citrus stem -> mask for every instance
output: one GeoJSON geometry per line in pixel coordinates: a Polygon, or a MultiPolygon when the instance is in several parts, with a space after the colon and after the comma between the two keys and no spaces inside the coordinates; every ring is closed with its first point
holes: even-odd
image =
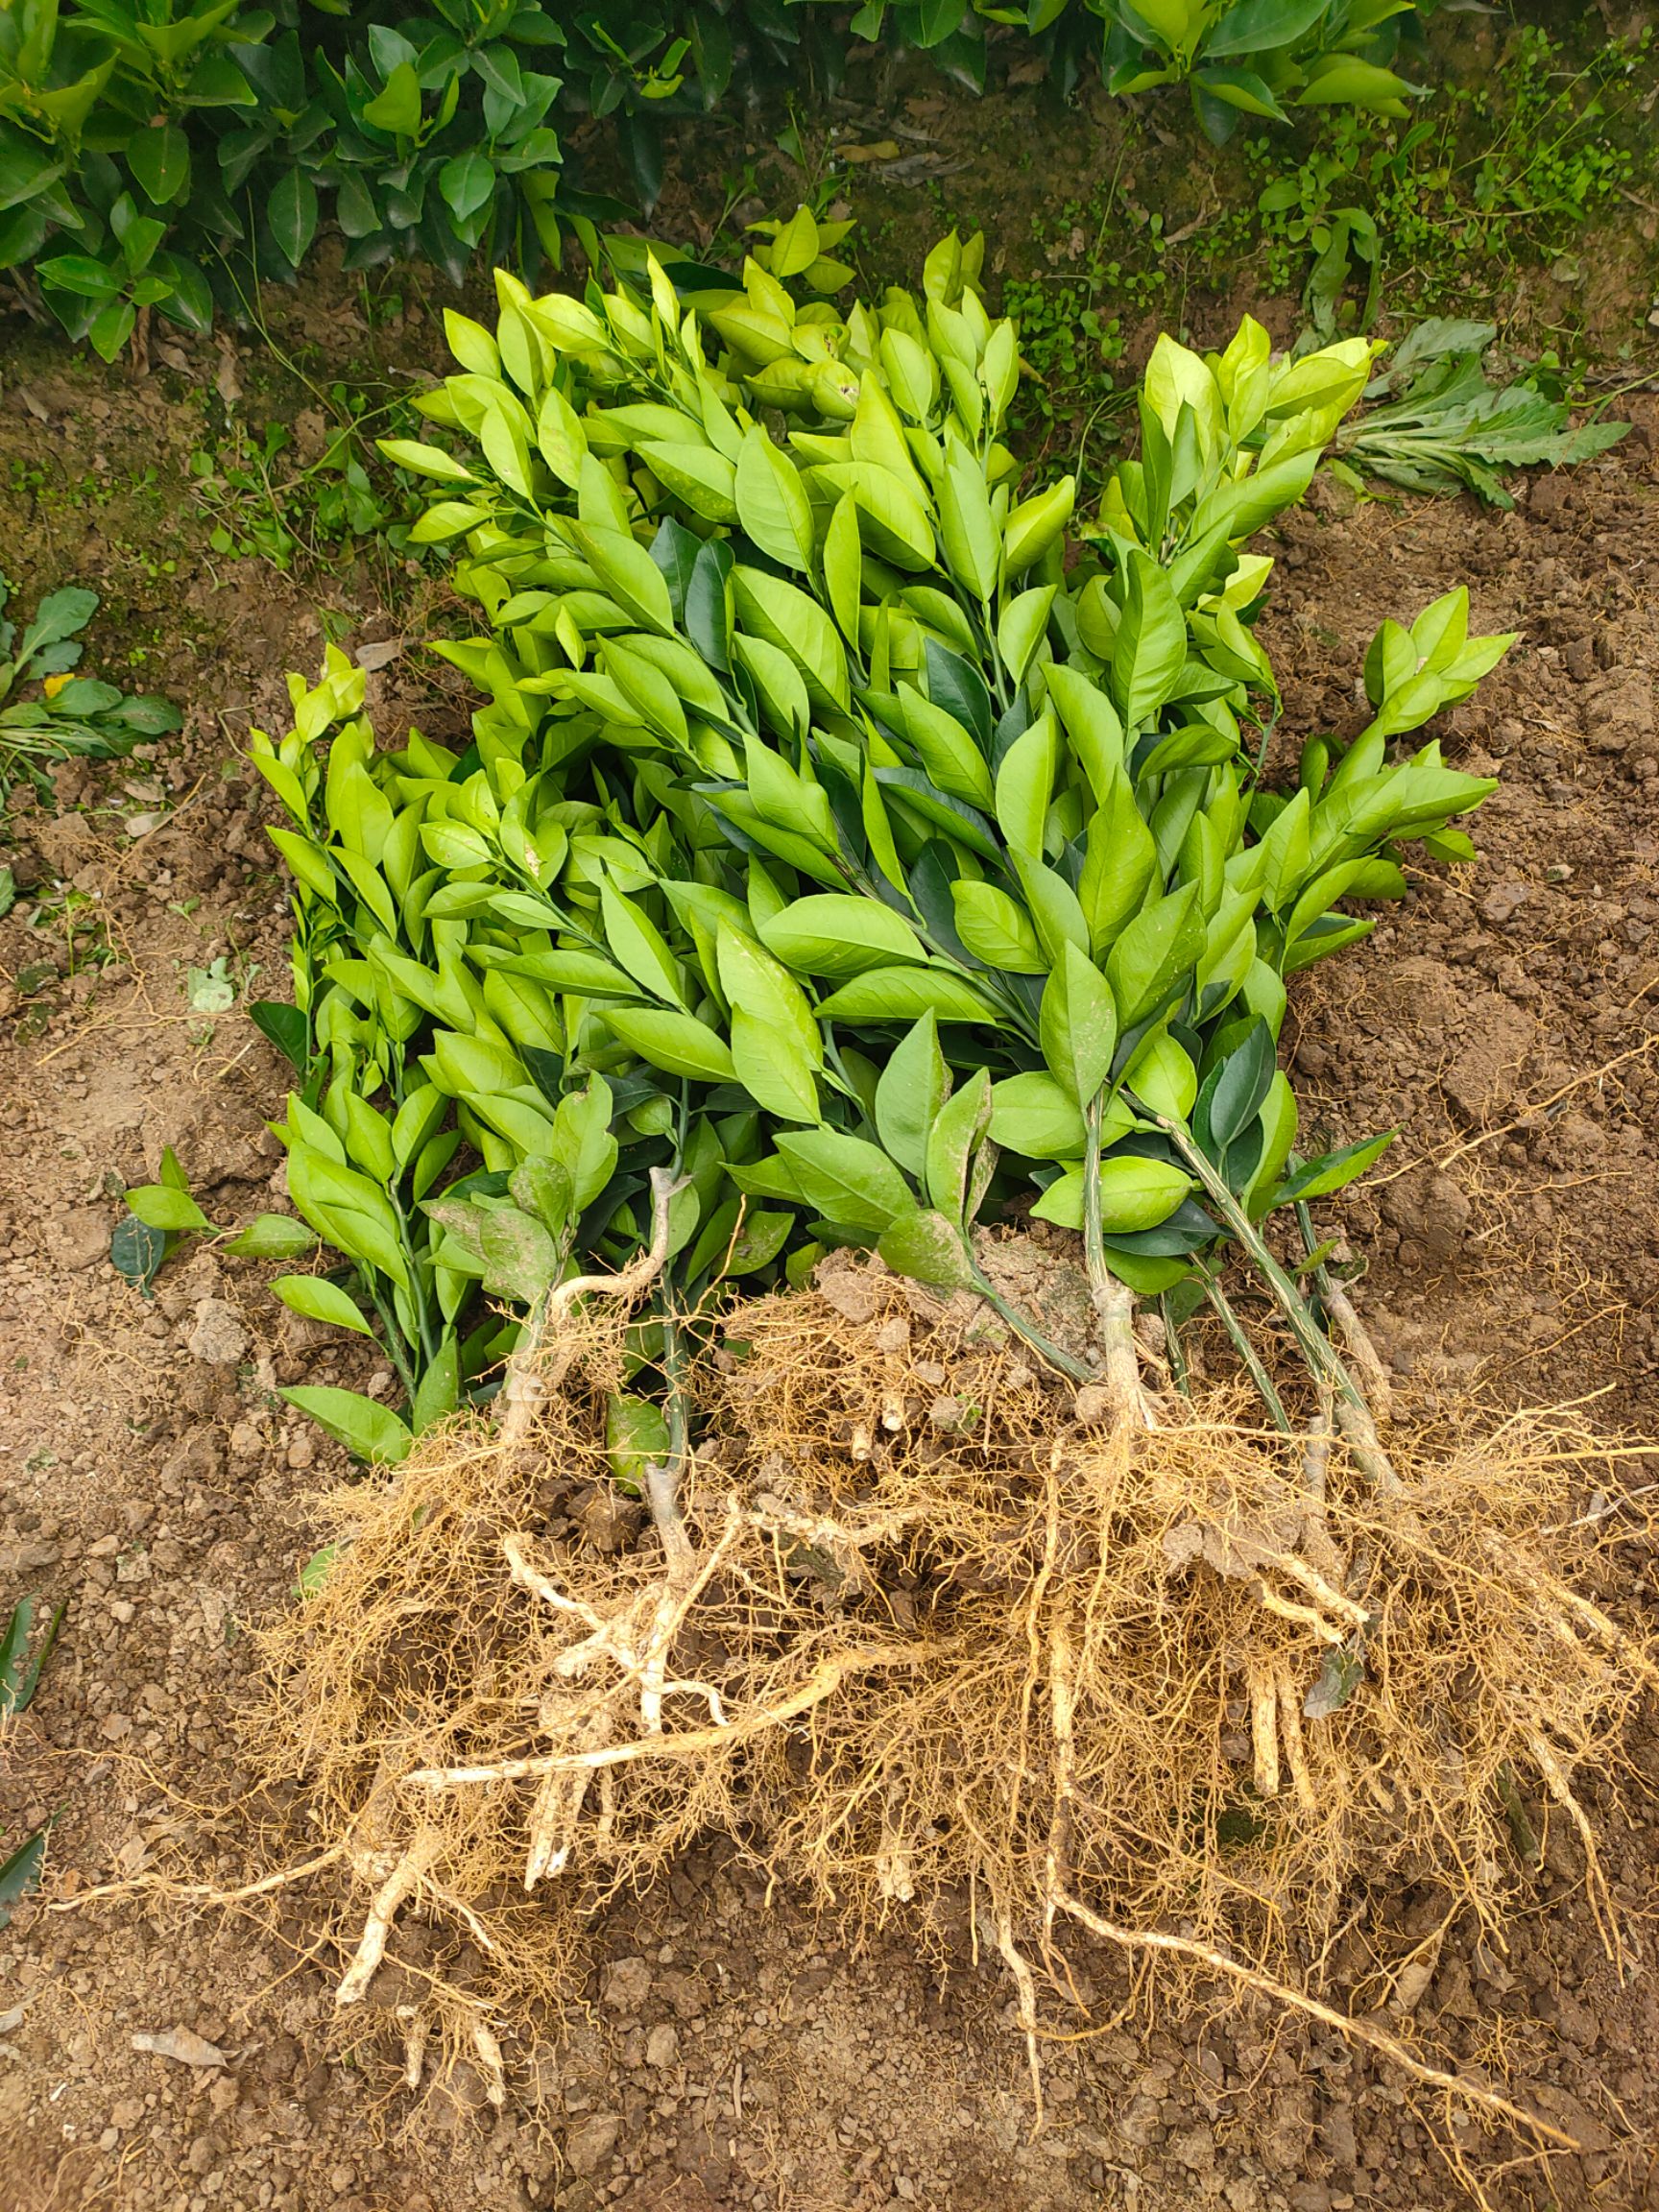
{"type": "Polygon", "coordinates": [[[1230,1302],[1215,1280],[1206,1282],[1206,1294],[1250,1375],[1275,1425],[1283,1434],[1295,1433],[1274,1384],[1230,1302]]]}
{"type": "Polygon", "coordinates": [[[1399,1479],[1380,1443],[1368,1404],[1330,1339],[1318,1326],[1294,1281],[1282,1266],[1236,1197],[1182,1122],[1157,1113],[1150,1118],[1167,1137],[1203,1188],[1222,1221],[1260,1272],[1291,1328],[1314,1379],[1331,1385],[1336,1400],[1337,1420],[1361,1469],[1387,1494],[1399,1491],[1399,1479]]]}

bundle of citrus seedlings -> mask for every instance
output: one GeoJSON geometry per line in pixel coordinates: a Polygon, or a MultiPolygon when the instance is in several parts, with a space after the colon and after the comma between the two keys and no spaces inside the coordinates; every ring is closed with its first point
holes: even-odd
{"type": "Polygon", "coordinates": [[[275,1287],[298,1311],[376,1336],[403,1383],[404,1409],[331,1386],[289,1392],[382,1472],[333,1496],[335,1536],[273,1641],[272,1771],[301,1774],[349,1962],[340,2002],[360,2002],[421,1920],[421,1998],[401,2019],[413,2083],[433,2024],[505,2094],[508,2028],[547,2030],[563,1936],[711,1825],[863,1924],[898,1910],[932,1931],[959,1894],[1013,1972],[1028,2035],[1081,1931],[1319,2007],[1308,1965],[1355,1877],[1407,1873],[1487,1923],[1524,1883],[1549,1815],[1576,1829],[1605,1915],[1575,1766],[1602,1760],[1652,1662],[1587,1592],[1610,1526],[1574,1514],[1586,1441],[1564,1416],[1442,1439],[1386,1431],[1383,1376],[1310,1210],[1370,1166],[1387,1137],[1306,1158],[1278,1046],[1289,976],[1367,934],[1366,904],[1406,894],[1405,857],[1471,859],[1456,820],[1493,787],[1406,740],[1491,670],[1512,640],[1470,636],[1463,589],[1380,626],[1363,664],[1364,727],[1286,752],[1272,667],[1253,630],[1272,564],[1249,541],[1300,496],[1369,373],[1366,340],[1282,361],[1251,320],[1217,355],[1159,340],[1141,388],[1141,443],[1084,522],[1070,479],[1031,487],[1001,435],[1022,372],[1017,330],[982,303],[978,240],[935,248],[922,291],[839,308],[838,232],[802,210],[732,278],[636,245],[581,300],[499,279],[495,328],[448,317],[459,370],[420,400],[434,438],[386,448],[435,487],[415,537],[449,546],[479,634],[437,645],[483,695],[461,757],[414,731],[380,752],[341,654],[254,757],[293,822],[273,833],[296,879],[294,1056],[305,1074],[282,1126],[293,1203],[326,1251],[275,1287]]]}

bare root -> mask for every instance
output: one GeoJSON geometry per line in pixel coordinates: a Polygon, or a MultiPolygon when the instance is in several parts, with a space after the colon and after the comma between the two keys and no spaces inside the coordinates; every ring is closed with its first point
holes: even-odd
{"type": "Polygon", "coordinates": [[[604,1397],[620,1377],[623,1315],[588,1307],[553,1316],[535,1358],[544,1386],[514,1397],[506,1440],[466,1423],[421,1441],[401,1468],[329,1503],[351,1536],[321,1589],[270,1635],[271,1692],[252,1751],[273,1775],[301,1776],[318,1880],[332,1884],[344,2007],[403,1997],[401,1931],[420,1919],[438,1953],[414,2017],[387,2015],[406,2079],[429,2077],[428,2022],[497,2089],[511,2059],[480,2040],[538,2018],[595,1902],[652,1881],[700,1834],[739,1831],[771,1870],[868,1928],[901,1911],[928,1927],[941,1901],[967,1886],[1011,1976],[1037,2087],[1045,2011],[1071,1988],[1061,1935],[1113,1943],[1178,1985],[1207,1974],[1336,2028],[1418,2081],[1549,2141],[1558,2138],[1518,2105],[1433,2067],[1302,1981],[1358,1881],[1438,1883],[1448,1910],[1498,1930],[1526,1876],[1509,1843],[1524,1787],[1573,1825],[1610,1949],[1618,1944],[1582,1777],[1613,1767],[1621,1724],[1656,1671],[1652,1647],[1599,1601],[1599,1552],[1640,1524],[1577,1512],[1595,1439],[1573,1415],[1517,1417],[1431,1456],[1396,1425],[1389,1486],[1326,1407],[1310,1436],[1243,1428],[1234,1400],[1167,1407],[1158,1428],[1079,1426],[1071,1393],[984,1334],[978,1310],[844,1262],[835,1303],[809,1292],[755,1301],[688,1376],[703,1439],[630,1550],[597,1550],[568,1502],[606,1481],[604,1397]]]}

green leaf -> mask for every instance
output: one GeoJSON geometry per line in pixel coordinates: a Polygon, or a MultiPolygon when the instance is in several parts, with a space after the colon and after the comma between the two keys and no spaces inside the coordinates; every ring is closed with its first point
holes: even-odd
{"type": "Polygon", "coordinates": [[[998,651],[1014,685],[1022,683],[1046,633],[1057,588],[1051,585],[1023,591],[1005,606],[998,620],[997,635],[998,651]]]}
{"type": "Polygon", "coordinates": [[[858,527],[856,503],[849,493],[836,502],[826,531],[822,553],[823,573],[829,604],[843,637],[854,647],[859,643],[862,549],[858,527]]]}
{"type": "Polygon", "coordinates": [[[896,912],[873,900],[827,892],[796,900],[759,926],[759,935],[769,950],[787,967],[811,975],[850,976],[898,961],[925,962],[926,950],[912,926],[896,912]]]}
{"type": "Polygon", "coordinates": [[[1393,1141],[1394,1131],[1353,1144],[1302,1166],[1276,1188],[1271,1203],[1273,1207],[1332,1194],[1352,1183],[1370,1168],[1393,1141]]]}
{"type": "Polygon", "coordinates": [[[1137,547],[1126,557],[1124,605],[1112,658],[1111,680],[1113,693],[1125,724],[1132,729],[1147,723],[1169,697],[1184,665],[1187,652],[1187,620],[1164,569],[1137,547]]]}
{"type": "Polygon", "coordinates": [[[948,1289],[973,1287],[975,1278],[962,1231],[940,1212],[916,1209],[895,1220],[882,1233],[876,1246],[880,1258],[896,1272],[933,1286],[948,1289]]]}
{"type": "Polygon", "coordinates": [[[950,431],[943,474],[937,488],[941,538],[947,565],[954,581],[982,603],[988,603],[997,586],[1001,561],[1001,538],[993,516],[983,467],[976,455],[950,431]]]}
{"type": "Polygon", "coordinates": [[[739,511],[735,495],[736,474],[733,462],[714,448],[684,440],[644,442],[638,448],[639,455],[670,494],[703,519],[725,527],[739,522],[739,511]]]}
{"type": "Polygon", "coordinates": [[[0,1930],[9,1925],[12,1908],[38,1884],[47,1842],[47,1829],[43,1827],[28,1838],[0,1863],[0,1930]]]}
{"type": "Polygon", "coordinates": [[[301,1315],[373,1337],[373,1332],[355,1304],[342,1287],[323,1278],[314,1276],[293,1275],[275,1278],[268,1286],[284,1305],[301,1315]]]}
{"type": "Polygon", "coordinates": [[[814,1064],[791,1031],[772,1025],[741,1004],[734,1008],[732,1019],[731,1052],[735,1078],[762,1109],[787,1120],[815,1123],[822,1118],[814,1064]]]}
{"type": "Polygon", "coordinates": [[[320,213],[316,187],[307,174],[297,167],[288,170],[271,190],[265,204],[267,218],[275,243],[290,266],[297,269],[314,238],[320,213]]]}
{"type": "Polygon", "coordinates": [[[950,885],[956,932],[968,951],[990,966],[1005,972],[1033,974],[1046,974],[1050,965],[1025,909],[998,887],[983,880],[957,878],[950,885]]]}
{"type": "Polygon", "coordinates": [[[758,548],[782,565],[803,572],[811,571],[815,539],[810,501],[797,469],[758,425],[752,425],[745,435],[735,467],[734,496],[741,528],[758,548]]]}
{"type": "Polygon", "coordinates": [[[1125,1028],[1132,1028],[1168,1002],[1173,992],[1179,1003],[1178,984],[1188,975],[1203,950],[1204,927],[1196,884],[1189,882],[1134,917],[1116,941],[1108,957],[1106,971],[1125,1028]]]}
{"type": "Polygon", "coordinates": [[[490,1207],[482,1210],[478,1233],[485,1265],[485,1288],[492,1292],[531,1306],[555,1284],[561,1267],[558,1247],[541,1223],[517,1207],[490,1207]]]}
{"type": "Polygon", "coordinates": [[[130,170],[152,203],[160,206],[181,199],[188,190],[191,169],[190,150],[184,132],[175,124],[161,123],[134,132],[126,143],[125,154],[130,170]]]}
{"type": "Polygon", "coordinates": [[[672,1450],[669,1427],[661,1407],[654,1402],[631,1394],[612,1393],[608,1400],[606,1421],[606,1455],[612,1476],[629,1495],[639,1496],[648,1468],[666,1462],[672,1450]]]}
{"type": "Polygon", "coordinates": [[[136,1218],[147,1227],[163,1232],[212,1231],[213,1225],[187,1191],[158,1184],[136,1187],[126,1191],[126,1202],[136,1218]]]}
{"type": "Polygon", "coordinates": [[[344,1546],[331,1544],[321,1548],[306,1560],[300,1570],[296,1580],[295,1595],[302,1600],[313,1597],[321,1590],[329,1573],[341,1554],[344,1546]]]}
{"type": "Polygon", "coordinates": [[[642,1058],[670,1074],[711,1082],[731,1081],[735,1077],[732,1055],[724,1040],[707,1024],[686,1014],[655,1009],[609,1006],[594,1009],[595,1017],[642,1058]]]}
{"type": "Polygon", "coordinates": [[[933,1207],[953,1220],[964,1220],[967,1202],[970,1165],[985,1135],[991,1113],[991,1080],[982,1068],[957,1089],[938,1112],[927,1134],[926,1152],[926,1180],[927,1194],[933,1207]]]}
{"type": "Polygon", "coordinates": [[[419,131],[421,119],[421,91],[420,79],[412,62],[400,60],[388,73],[381,92],[364,105],[360,111],[362,120],[374,129],[395,136],[413,137],[419,131]]]}
{"type": "Polygon", "coordinates": [[[1193,1121],[1193,1134],[1206,1153],[1217,1163],[1230,1145],[1258,1116],[1276,1069],[1276,1043],[1264,1021],[1255,1020],[1239,1043],[1214,1067],[1203,1085],[1193,1121]]]}
{"type": "Polygon", "coordinates": [[[370,1264],[407,1289],[410,1280],[397,1217],[384,1191],[367,1177],[332,1158],[320,1147],[299,1142],[290,1148],[287,1174],[289,1193],[296,1208],[321,1237],[352,1259],[370,1264]]]}
{"type": "Polygon", "coordinates": [[[111,1263],[128,1283],[147,1297],[167,1252],[166,1232],[148,1226],[130,1211],[117,1224],[111,1236],[109,1254],[111,1263]]]}
{"type": "Polygon", "coordinates": [[[1123,1072],[1123,1085],[1143,1104],[1155,1112],[1183,1122],[1191,1110],[1198,1091],[1198,1074],[1189,1054],[1164,1028],[1145,1038],[1123,1072]]]}
{"type": "Polygon", "coordinates": [[[310,1049],[309,1027],[305,1014],[298,1007],[278,1002],[260,1000],[247,1004],[245,1011],[263,1035],[283,1053],[301,1075],[306,1071],[310,1049]]]}
{"type": "Polygon", "coordinates": [[[928,1136],[950,1089],[948,1070],[937,1041],[937,1017],[930,1011],[925,1013],[893,1049],[876,1086],[874,1118],[880,1142],[894,1160],[920,1181],[924,1174],[928,1136]]]}
{"type": "MultiPolygon", "coordinates": [[[[1153,1229],[1178,1209],[1191,1186],[1190,1176],[1170,1163],[1127,1154],[1102,1161],[1099,1170],[1103,1233],[1110,1235],[1131,1235],[1153,1229]]],[[[1031,1209],[1034,1216],[1080,1231],[1084,1214],[1084,1168],[1070,1168],[1049,1186],[1031,1209]]]]}
{"type": "Polygon", "coordinates": [[[0,1645],[0,1723],[25,1711],[31,1703],[41,1673],[58,1639],[67,1608],[63,1601],[55,1608],[37,1647],[31,1652],[36,1600],[25,1597],[12,1607],[0,1645]]]}
{"type": "Polygon", "coordinates": [[[281,1388],[280,1395],[307,1414],[360,1459],[386,1465],[397,1465],[406,1458],[414,1441],[410,1429],[398,1414],[361,1393],[325,1385],[300,1385],[281,1388]]]}
{"type": "Polygon", "coordinates": [[[647,993],[684,1010],[685,1002],[678,968],[660,931],[640,906],[621,894],[607,881],[600,885],[601,911],[608,948],[623,969],[647,993]]]}
{"type": "Polygon", "coordinates": [[[420,474],[447,482],[471,484],[477,481],[473,471],[463,463],[443,449],[418,441],[403,439],[381,439],[376,442],[379,451],[396,465],[420,474]]]}
{"type": "Polygon", "coordinates": [[[1005,1025],[997,1008],[957,975],[938,968],[892,967],[869,971],[854,977],[819,1004],[820,1021],[914,1021],[929,1011],[945,1022],[983,1022],[1000,1027],[1005,1025]]]}
{"type": "Polygon", "coordinates": [[[1008,748],[996,777],[996,819],[1010,846],[1038,856],[1044,851],[1046,824],[1054,782],[1057,753],[1057,733],[1054,718],[1047,710],[1008,748]]]}
{"type": "Polygon", "coordinates": [[[1061,962],[1049,976],[1041,1003],[1039,1028],[1044,1057],[1050,1070],[1080,1109],[1087,1108],[1107,1082],[1118,1037],[1118,1014],[1113,992],[1107,980],[1086,956],[1068,943],[1061,962]]]}
{"type": "Polygon", "coordinates": [[[898,1168],[884,1152],[869,1142],[825,1128],[804,1131],[785,1131],[778,1137],[778,1148],[793,1171],[805,1202],[836,1226],[854,1234],[877,1238],[891,1222],[913,1209],[915,1203],[898,1168]]]}

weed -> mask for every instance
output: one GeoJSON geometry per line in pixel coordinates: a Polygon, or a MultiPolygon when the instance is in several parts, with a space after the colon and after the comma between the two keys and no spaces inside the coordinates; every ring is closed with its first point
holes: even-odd
{"type": "Polygon", "coordinates": [[[160,697],[125,695],[117,686],[78,672],[84,651],[83,635],[100,605],[98,593],[83,587],[66,587],[47,595],[22,632],[5,614],[12,587],[0,573],[0,804],[8,797],[13,776],[24,773],[43,798],[51,797],[49,768],[75,757],[108,758],[128,755],[140,740],[174,732],[181,725],[178,711],[160,697]]]}
{"type": "MultiPolygon", "coordinates": [[[[25,1598],[13,1606],[0,1641],[0,1744],[5,1740],[16,1719],[27,1710],[32,1701],[43,1669],[58,1639],[65,1610],[61,1603],[55,1609],[37,1641],[35,1635],[35,1599],[25,1598]]],[[[0,1863],[0,1930],[9,1924],[12,1908],[38,1883],[49,1823],[33,1832],[0,1863]]]]}
{"type": "Polygon", "coordinates": [[[1217,264],[1256,231],[1263,251],[1266,279],[1278,291],[1311,284],[1310,305],[1327,309],[1333,323],[1365,327],[1376,308],[1378,279],[1386,265],[1391,307],[1422,314],[1499,301],[1522,266],[1555,262],[1565,282],[1575,274],[1567,253],[1586,217],[1629,182],[1636,158],[1612,127],[1634,119],[1641,91],[1637,71],[1652,52],[1651,32],[1631,42],[1612,40],[1577,69],[1567,65],[1563,46],[1537,26],[1522,27],[1497,67],[1469,83],[1450,84],[1431,109],[1406,125],[1344,109],[1332,115],[1299,165],[1285,168],[1283,144],[1262,135],[1248,142],[1245,158],[1257,189],[1255,219],[1242,207],[1214,231],[1209,245],[1217,264]],[[1356,276],[1365,286],[1362,300],[1350,297],[1356,276]]]}

